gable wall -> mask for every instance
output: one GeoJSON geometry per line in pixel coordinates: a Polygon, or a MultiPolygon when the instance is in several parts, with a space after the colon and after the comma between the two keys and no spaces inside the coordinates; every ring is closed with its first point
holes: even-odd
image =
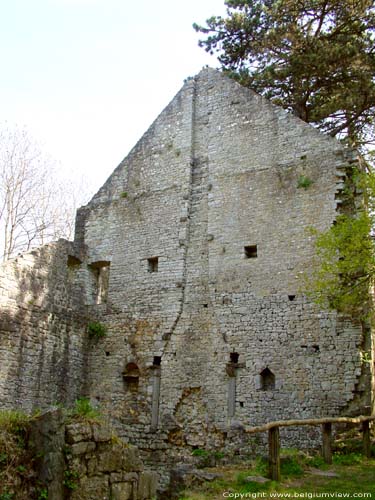
{"type": "MultiPolygon", "coordinates": [[[[223,447],[234,423],[256,425],[273,419],[314,417],[341,414],[363,389],[360,377],[362,370],[358,348],[362,342],[361,328],[332,313],[322,313],[300,293],[301,275],[312,263],[313,245],[307,230],[310,225],[323,230],[334,221],[343,172],[352,159],[340,145],[246,89],[208,69],[186,85],[108,182],[108,186],[127,186],[128,198],[115,200],[112,187],[104,209],[96,197],[91,204],[85,228],[85,242],[91,251],[106,253],[108,241],[112,261],[108,303],[102,310],[102,318],[109,326],[110,335],[92,350],[90,359],[91,395],[114,413],[120,433],[141,446],[151,462],[157,460],[155,450],[168,448],[171,462],[184,453],[187,460],[192,447],[223,447]],[[231,352],[239,353],[239,366],[236,370],[235,415],[230,419],[228,409],[231,380],[227,368],[231,352]],[[130,389],[122,374],[128,362],[136,362],[141,371],[137,390],[130,389]],[[151,426],[152,396],[160,376],[159,425],[157,432],[151,426]],[[268,367],[275,376],[275,390],[262,391],[260,373],[268,367]],[[146,258],[159,255],[159,272],[148,273],[146,258]],[[244,245],[258,245],[258,258],[244,259],[244,245]],[[307,189],[297,188],[301,175],[312,178],[313,184],[307,189]],[[101,209],[110,212],[111,222],[99,216],[101,209]],[[155,355],[162,359],[160,368],[151,367],[155,355]],[[132,179],[139,179],[135,191],[132,179]]],[[[305,431],[295,438],[310,445],[317,435],[305,431]]],[[[354,405],[362,410],[368,399],[354,405]]]]}
{"type": "MultiPolygon", "coordinates": [[[[177,461],[190,460],[193,447],[249,452],[252,445],[241,432],[241,425],[255,425],[276,419],[314,417],[369,411],[369,394],[358,350],[364,341],[360,327],[333,313],[321,312],[301,294],[301,274],[312,267],[313,243],[307,231],[309,225],[324,230],[335,220],[344,171],[354,159],[338,143],[209,68],[188,81],[88,205],[78,211],[75,243],[59,242],[2,266],[2,305],[7,314],[1,324],[1,365],[3,406],[21,405],[28,410],[58,401],[69,402],[86,393],[110,414],[120,434],[141,448],[145,461],[156,467],[172,465],[177,461]],[[109,282],[106,300],[98,304],[98,275],[100,266],[109,264],[109,282]],[[87,323],[97,319],[107,325],[107,337],[95,341],[87,337],[87,323]],[[261,372],[267,368],[274,374],[274,389],[263,390],[261,372]],[[139,379],[130,381],[125,369],[130,362],[138,365],[139,379]],[[245,245],[257,245],[257,258],[245,259],[245,245]],[[297,188],[300,176],[309,177],[314,183],[307,189],[297,188]],[[148,259],[158,257],[158,272],[149,272],[148,259]],[[81,264],[67,265],[69,254],[80,258],[81,264]],[[238,366],[230,362],[230,353],[239,353],[238,366]],[[161,357],[161,366],[153,365],[154,357],[161,357]]],[[[301,433],[287,432],[289,441],[310,446],[317,437],[314,430],[301,433]]]]}

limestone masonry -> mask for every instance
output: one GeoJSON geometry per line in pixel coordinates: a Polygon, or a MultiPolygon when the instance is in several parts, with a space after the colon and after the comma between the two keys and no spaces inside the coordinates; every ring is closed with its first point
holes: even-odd
{"type": "MultiPolygon", "coordinates": [[[[0,268],[0,394],[2,408],[48,408],[57,401],[68,405],[84,394],[110,415],[119,435],[138,447],[147,467],[162,472],[162,484],[166,484],[170,466],[190,459],[193,448],[223,451],[228,454],[249,453],[257,443],[246,437],[242,427],[279,419],[368,414],[372,404],[370,364],[361,362],[360,350],[370,350],[370,340],[360,324],[331,312],[321,311],[302,294],[301,274],[312,269],[314,249],[308,227],[324,230],[332,224],[340,211],[346,172],[358,159],[339,143],[214,70],[205,69],[188,81],[86,207],[78,209],[75,242],[59,241],[13,259],[0,268]],[[97,339],[90,337],[87,326],[95,321],[107,325],[107,336],[97,339]],[[301,177],[314,181],[308,188],[299,187],[301,177]]],[[[284,441],[309,446],[316,441],[316,428],[285,431],[284,441]]]]}

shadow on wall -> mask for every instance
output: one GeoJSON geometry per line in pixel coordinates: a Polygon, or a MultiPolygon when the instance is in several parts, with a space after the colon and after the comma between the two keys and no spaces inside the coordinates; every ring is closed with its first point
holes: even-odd
{"type": "Polygon", "coordinates": [[[54,403],[70,404],[82,393],[85,367],[85,350],[87,317],[82,302],[78,274],[79,266],[72,266],[68,256],[73,253],[73,244],[65,240],[59,240],[4,263],[0,268],[1,293],[0,302],[1,317],[0,322],[0,395],[3,407],[10,408],[16,407],[28,412],[36,408],[45,408],[54,403]]]}

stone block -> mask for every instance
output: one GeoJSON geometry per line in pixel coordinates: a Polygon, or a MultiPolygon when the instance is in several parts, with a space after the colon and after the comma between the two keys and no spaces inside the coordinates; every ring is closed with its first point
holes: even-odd
{"type": "Polygon", "coordinates": [[[92,437],[92,431],[91,427],[89,423],[74,423],[66,426],[66,440],[69,444],[73,444],[82,441],[89,441],[92,437]]]}
{"type": "Polygon", "coordinates": [[[89,458],[87,462],[87,474],[90,476],[96,475],[98,471],[98,460],[96,456],[89,458]]]}
{"type": "Polygon", "coordinates": [[[96,443],[92,441],[88,442],[82,441],[80,442],[72,445],[71,447],[71,451],[72,455],[82,455],[94,451],[96,447],[96,443]]]}
{"type": "Polygon", "coordinates": [[[122,448],[123,452],[122,459],[122,467],[124,471],[134,472],[132,471],[138,472],[143,470],[143,466],[142,462],[139,457],[139,452],[137,448],[133,446],[127,446],[122,448]]]}
{"type": "Polygon", "coordinates": [[[138,500],[148,500],[153,498],[156,494],[157,487],[158,481],[158,477],[156,473],[148,471],[144,471],[139,474],[138,491],[138,500]]]}
{"type": "Polygon", "coordinates": [[[112,434],[111,430],[108,426],[104,425],[97,424],[93,424],[92,427],[94,441],[99,442],[103,442],[110,441],[112,436],[112,434]]]}
{"type": "Polygon", "coordinates": [[[133,485],[130,483],[125,482],[122,482],[118,483],[112,484],[111,489],[111,500],[133,500],[134,496],[133,495],[133,485]]]}
{"type": "Polygon", "coordinates": [[[110,492],[108,480],[108,476],[104,475],[98,476],[84,477],[80,479],[79,485],[77,489],[72,491],[70,495],[70,500],[110,500],[110,492]]]}
{"type": "Polygon", "coordinates": [[[112,446],[101,451],[98,458],[97,470],[101,472],[112,472],[120,470],[123,468],[124,456],[124,451],[122,446],[116,444],[112,446]]]}

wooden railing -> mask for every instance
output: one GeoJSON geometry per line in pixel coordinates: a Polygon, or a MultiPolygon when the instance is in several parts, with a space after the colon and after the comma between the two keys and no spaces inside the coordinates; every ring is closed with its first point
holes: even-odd
{"type": "Polygon", "coordinates": [[[332,424],[341,423],[362,424],[362,429],[363,437],[362,439],[364,456],[369,458],[371,454],[370,421],[375,420],[375,415],[370,416],[326,418],[299,420],[288,420],[271,422],[261,426],[244,428],[249,434],[268,431],[269,455],[269,474],[271,479],[278,481],[280,480],[280,438],[279,427],[286,427],[308,425],[322,425],[322,457],[326,463],[332,464],[332,424]]]}

